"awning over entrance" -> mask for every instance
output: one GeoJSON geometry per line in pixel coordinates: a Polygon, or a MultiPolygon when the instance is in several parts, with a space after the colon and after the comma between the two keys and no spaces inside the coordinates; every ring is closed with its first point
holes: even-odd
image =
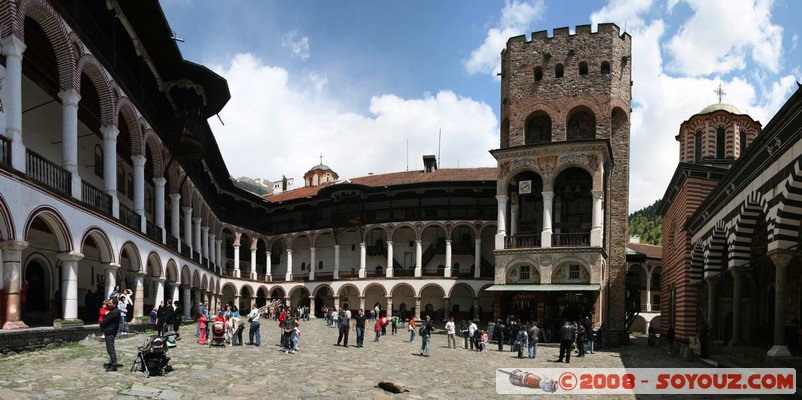
{"type": "Polygon", "coordinates": [[[566,291],[599,291],[601,286],[598,284],[561,284],[539,285],[502,285],[500,284],[489,287],[484,290],[491,291],[520,291],[543,292],[566,291]]]}

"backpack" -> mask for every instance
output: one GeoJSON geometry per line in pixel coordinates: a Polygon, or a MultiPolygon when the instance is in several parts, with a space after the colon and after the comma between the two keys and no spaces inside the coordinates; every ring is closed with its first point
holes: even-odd
{"type": "Polygon", "coordinates": [[[346,318],[345,314],[341,314],[339,317],[338,322],[338,327],[341,328],[347,329],[349,326],[349,322],[350,322],[348,318],[346,318]]]}

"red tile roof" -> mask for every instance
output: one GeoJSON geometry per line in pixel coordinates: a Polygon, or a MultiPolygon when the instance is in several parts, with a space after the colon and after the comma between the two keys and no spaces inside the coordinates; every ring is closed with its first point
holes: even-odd
{"type": "MultiPolygon", "coordinates": [[[[459,168],[455,169],[441,169],[427,174],[422,170],[391,173],[376,175],[371,175],[350,179],[350,183],[372,187],[379,187],[421,183],[481,181],[495,181],[497,177],[497,168],[459,168]]],[[[315,196],[323,188],[340,183],[344,183],[347,181],[339,181],[311,187],[304,187],[276,194],[263,196],[270,202],[279,202],[315,196]]]]}
{"type": "Polygon", "coordinates": [[[631,249],[640,253],[645,254],[647,258],[658,259],[662,259],[662,246],[653,245],[649,244],[637,243],[627,243],[626,246],[631,249]]]}

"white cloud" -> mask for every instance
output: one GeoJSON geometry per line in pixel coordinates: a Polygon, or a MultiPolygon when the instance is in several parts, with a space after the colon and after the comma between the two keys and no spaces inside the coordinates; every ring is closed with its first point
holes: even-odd
{"type": "Polygon", "coordinates": [[[783,27],[771,22],[771,8],[774,0],[683,0],[694,10],[691,18],[681,25],[676,35],[670,39],[666,45],[669,54],[673,57],[668,67],[671,72],[697,76],[721,73],[744,69],[748,58],[758,65],[772,72],[778,72],[781,63],[783,27]]]}
{"type": "Polygon", "coordinates": [[[314,74],[297,77],[280,68],[267,65],[251,54],[238,54],[226,65],[213,68],[228,80],[232,98],[220,114],[226,125],[222,127],[215,117],[209,120],[231,175],[275,180],[284,175],[298,179],[310,168],[319,162],[318,153],[325,155],[323,162],[333,168],[343,179],[382,173],[403,171],[406,166],[406,147],[409,140],[409,169],[422,169],[420,158],[422,154],[436,154],[438,142],[438,131],[442,129],[442,166],[448,168],[460,167],[495,166],[495,162],[487,150],[498,147],[497,119],[490,106],[446,91],[411,99],[405,99],[392,94],[376,95],[370,99],[369,115],[340,110],[347,109],[341,95],[327,93],[322,86],[320,92],[297,89],[316,84],[321,78],[314,74]]]}
{"type": "Polygon", "coordinates": [[[538,0],[523,2],[507,0],[498,23],[492,28],[488,30],[485,40],[477,49],[473,50],[468,60],[464,61],[464,68],[471,75],[481,73],[496,75],[500,70],[500,53],[505,48],[508,38],[519,35],[529,29],[532,24],[540,19],[545,10],[544,0],[538,0]]]}
{"type": "Polygon", "coordinates": [[[619,27],[628,29],[642,29],[644,21],[641,14],[647,12],[652,6],[654,0],[611,0],[603,8],[591,14],[591,20],[594,24],[609,22],[616,23],[619,27]]]}
{"type": "Polygon", "coordinates": [[[285,33],[281,36],[282,46],[289,49],[294,57],[304,60],[308,59],[310,56],[310,49],[309,38],[305,36],[298,39],[298,33],[295,31],[292,31],[285,33]]]}

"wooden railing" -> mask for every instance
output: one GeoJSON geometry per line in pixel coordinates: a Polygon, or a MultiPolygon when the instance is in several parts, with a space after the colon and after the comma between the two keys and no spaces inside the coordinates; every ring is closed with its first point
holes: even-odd
{"type": "Polygon", "coordinates": [[[519,235],[509,236],[505,237],[505,249],[518,248],[530,248],[541,247],[541,234],[536,234],[534,235],[519,235]]]}
{"type": "Polygon", "coordinates": [[[565,247],[590,246],[590,232],[585,232],[583,233],[552,233],[552,247],[565,247]]]}
{"type": "Polygon", "coordinates": [[[393,276],[396,277],[410,277],[414,276],[414,268],[404,269],[396,269],[394,268],[393,272],[393,276]]]}
{"type": "Polygon", "coordinates": [[[71,174],[67,171],[28,149],[27,154],[26,174],[31,178],[67,196],[72,196],[71,174]]]}
{"type": "Polygon", "coordinates": [[[83,180],[82,179],[81,196],[81,201],[91,208],[107,216],[112,216],[112,196],[83,180]]]}
{"type": "Polygon", "coordinates": [[[149,221],[146,220],[146,235],[151,239],[159,243],[163,242],[162,241],[162,237],[163,233],[162,229],[157,226],[149,221]]]}
{"type": "Polygon", "coordinates": [[[172,249],[177,252],[178,250],[178,239],[172,236],[173,235],[168,235],[167,238],[167,245],[172,249]]]}
{"type": "Polygon", "coordinates": [[[141,228],[141,216],[122,204],[119,204],[119,219],[122,224],[134,230],[139,231],[141,228]]]}

